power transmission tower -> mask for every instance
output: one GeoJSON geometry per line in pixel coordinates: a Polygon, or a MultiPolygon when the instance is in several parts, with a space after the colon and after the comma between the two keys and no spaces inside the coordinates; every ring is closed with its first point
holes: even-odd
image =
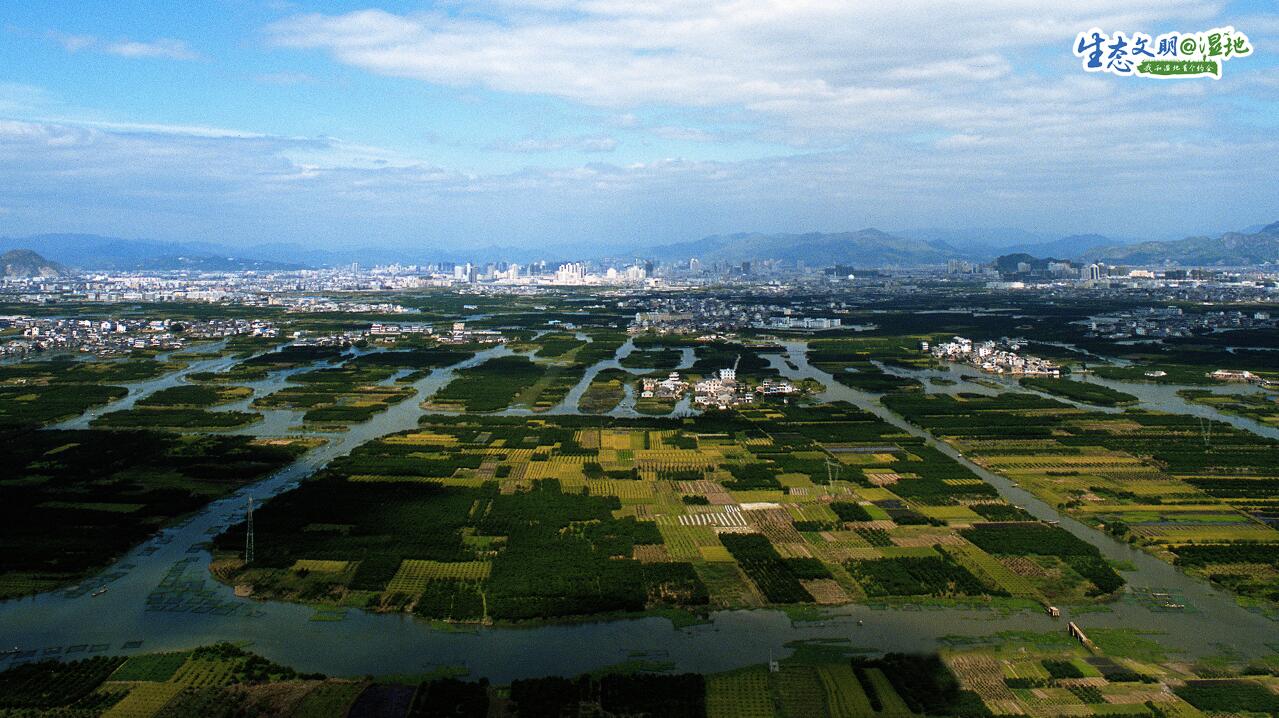
{"type": "Polygon", "coordinates": [[[245,566],[252,564],[254,560],[255,545],[253,511],[253,498],[249,496],[246,518],[247,529],[246,532],[245,555],[245,566]]]}

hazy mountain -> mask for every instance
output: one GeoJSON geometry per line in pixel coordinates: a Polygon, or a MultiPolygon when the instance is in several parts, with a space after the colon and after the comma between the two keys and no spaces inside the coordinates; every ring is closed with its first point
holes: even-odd
{"type": "Polygon", "coordinates": [[[52,278],[68,276],[69,272],[60,264],[47,260],[39,254],[28,249],[13,249],[0,256],[0,276],[7,279],[46,278],[52,278]]]}
{"type": "Polygon", "coordinates": [[[748,233],[710,236],[699,240],[655,247],[648,251],[658,259],[669,261],[685,260],[695,257],[704,262],[725,262],[734,263],[753,260],[774,259],[796,262],[801,261],[812,266],[823,266],[835,264],[866,267],[900,265],[939,264],[960,255],[957,250],[943,242],[904,238],[873,229],[864,229],[859,231],[839,233],[775,234],[748,233]]]}
{"type": "Polygon", "coordinates": [[[86,234],[47,234],[20,238],[0,238],[0,251],[11,248],[31,248],[65,265],[92,270],[186,270],[199,271],[282,270],[311,267],[336,267],[357,263],[365,267],[392,263],[416,265],[442,261],[476,262],[505,261],[526,264],[540,260],[552,261],[588,257],[599,251],[599,247],[515,248],[490,246],[447,249],[429,246],[407,248],[370,246],[334,250],[289,243],[264,243],[248,248],[238,248],[207,242],[179,242],[120,238],[86,234]]]}
{"type": "Polygon", "coordinates": [[[1138,243],[1133,245],[1101,247],[1084,253],[1087,258],[1114,264],[1128,264],[1147,265],[1170,264],[1185,266],[1256,266],[1266,264],[1279,264],[1279,221],[1265,226],[1256,232],[1228,232],[1219,237],[1198,236],[1172,241],[1138,243]]]}
{"type": "Polygon", "coordinates": [[[852,232],[791,234],[737,233],[651,247],[625,249],[583,245],[527,248],[505,247],[494,244],[461,248],[366,246],[348,249],[327,249],[291,243],[263,243],[246,249],[205,242],[179,242],[120,238],[83,234],[49,234],[20,238],[0,238],[0,250],[28,249],[59,265],[89,270],[119,270],[264,271],[359,264],[365,266],[395,263],[417,265],[443,261],[469,262],[515,262],[525,266],[539,260],[551,264],[574,259],[644,257],[665,261],[681,261],[696,257],[704,262],[738,262],[771,259],[800,262],[816,267],[837,264],[859,267],[934,265],[956,258],[986,262],[1000,255],[1022,253],[1037,257],[1053,257],[1114,263],[1240,266],[1279,262],[1279,222],[1250,231],[1228,232],[1219,238],[1195,237],[1172,241],[1133,242],[1095,234],[1076,235],[1055,239],[1013,228],[958,230],[925,229],[908,231],[907,236],[870,229],[852,232]]]}
{"type": "Polygon", "coordinates": [[[941,242],[962,251],[973,253],[992,255],[1006,251],[1011,247],[1022,247],[1031,246],[1049,241],[1050,236],[1010,227],[993,228],[948,229],[936,228],[927,228],[903,230],[892,232],[899,236],[931,242],[941,242]]]}
{"type": "Polygon", "coordinates": [[[1010,253],[1025,253],[1037,256],[1045,256],[1075,258],[1079,258],[1091,250],[1101,247],[1119,246],[1122,242],[1116,239],[1097,234],[1069,235],[1056,240],[1031,244],[1016,245],[1008,247],[1006,251],[1010,253]]]}
{"type": "Polygon", "coordinates": [[[247,257],[239,250],[214,244],[197,242],[185,243],[138,239],[127,239],[84,234],[47,234],[21,238],[0,238],[0,250],[21,247],[30,248],[62,264],[89,270],[187,270],[198,271],[275,270],[302,267],[296,260],[274,261],[251,256],[247,257]]]}
{"type": "Polygon", "coordinates": [[[225,272],[240,271],[282,271],[304,269],[307,265],[294,262],[281,262],[261,259],[229,256],[205,255],[169,255],[139,261],[131,265],[116,266],[112,268],[121,269],[167,271],[225,272]]]}
{"type": "Polygon", "coordinates": [[[251,256],[270,260],[299,262],[314,267],[336,267],[358,263],[363,266],[392,264],[415,265],[442,262],[470,262],[478,264],[489,262],[514,262],[525,266],[536,261],[559,262],[594,256],[600,252],[599,246],[574,246],[522,248],[493,245],[458,248],[444,248],[429,246],[407,248],[369,246],[347,250],[336,250],[312,248],[294,244],[277,243],[255,246],[251,256]]]}

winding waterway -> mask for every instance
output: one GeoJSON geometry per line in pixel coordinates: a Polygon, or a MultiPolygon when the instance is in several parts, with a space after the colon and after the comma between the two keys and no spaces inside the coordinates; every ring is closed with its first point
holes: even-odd
{"type": "MultiPolygon", "coordinates": [[[[1147,603],[1127,598],[1100,610],[1054,620],[1038,610],[1005,613],[979,608],[849,606],[830,610],[826,621],[793,622],[782,612],[769,610],[716,612],[706,624],[677,629],[666,619],[653,617],[516,628],[445,629],[409,616],[348,611],[342,620],[317,622],[315,610],[301,605],[241,598],[208,576],[206,541],[240,519],[250,495],[258,503],[297,484],[334,458],[376,437],[414,427],[423,412],[419,404],[450,381],[454,371],[508,352],[504,347],[491,348],[458,365],[437,369],[414,384],[415,396],[346,431],[324,434],[326,443],[267,479],[210,505],[182,524],[167,529],[136,548],[85,587],[108,586],[108,591],[94,598],[87,590],[53,592],[0,604],[0,652],[0,668],[21,661],[108,652],[116,654],[181,649],[223,640],[247,642],[259,654],[305,671],[350,675],[421,672],[443,665],[460,666],[497,681],[548,674],[577,674],[642,656],[672,663],[677,670],[720,671],[788,654],[788,642],[809,639],[841,639],[868,651],[928,651],[946,636],[986,636],[1003,630],[1064,631],[1065,620],[1076,620],[1083,626],[1149,630],[1167,649],[1200,656],[1229,648],[1244,657],[1271,653],[1279,625],[1237,606],[1227,595],[1138,550],[1065,517],[1024,490],[974,464],[865,394],[844,386],[808,363],[803,342],[790,342],[784,355],[768,355],[773,366],[790,379],[813,378],[826,385],[822,400],[847,401],[924,440],[993,484],[1006,499],[1098,546],[1108,558],[1130,562],[1136,570],[1125,574],[1132,586],[1176,594],[1188,609],[1177,613],[1157,612],[1147,603]],[[155,610],[157,587],[172,585],[177,582],[201,597],[197,609],[177,611],[155,610]]],[[[99,415],[180,380],[188,373],[229,367],[226,359],[196,361],[179,373],[133,386],[127,398],[96,411],[99,415]]],[[[263,421],[238,431],[261,436],[303,433],[298,410],[268,410],[263,421]]],[[[613,358],[591,367],[555,413],[577,413],[577,401],[599,369],[614,367],[634,346],[628,341],[613,358]]],[[[252,384],[257,397],[284,385],[287,371],[252,384]]]]}

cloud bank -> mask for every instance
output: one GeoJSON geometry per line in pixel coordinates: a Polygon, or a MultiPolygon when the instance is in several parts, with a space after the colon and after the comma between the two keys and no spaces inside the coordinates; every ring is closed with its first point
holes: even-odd
{"type": "MultiPolygon", "coordinates": [[[[306,91],[343,73],[417,87],[498,96],[507,108],[555,101],[571,122],[536,115],[494,123],[506,136],[475,139],[468,171],[422,148],[327,136],[298,136],[213,126],[101,120],[60,111],[55,91],[28,84],[0,84],[0,127],[0,232],[71,230],[239,242],[284,240],[451,246],[564,242],[660,243],[719,232],[837,230],[871,226],[1020,226],[1054,233],[1098,231],[1150,237],[1229,228],[1279,218],[1275,111],[1279,98],[1274,65],[1259,58],[1236,61],[1220,82],[1133,81],[1083,74],[1068,45],[1080,29],[1093,26],[1149,32],[1210,27],[1223,21],[1223,3],[1188,0],[1081,0],[1049,7],[1027,0],[867,3],[802,0],[633,3],[620,0],[460,0],[428,13],[397,13],[379,9],[289,15],[254,31],[273,56],[311,60],[306,72],[249,66],[243,72],[248,91],[306,91]]],[[[202,58],[179,40],[109,41],[84,34],[56,38],[68,51],[178,60],[202,58]]],[[[1261,47],[1279,28],[1262,16],[1236,21],[1261,47]]],[[[413,126],[389,103],[358,117],[373,124],[385,116],[413,126]]]]}

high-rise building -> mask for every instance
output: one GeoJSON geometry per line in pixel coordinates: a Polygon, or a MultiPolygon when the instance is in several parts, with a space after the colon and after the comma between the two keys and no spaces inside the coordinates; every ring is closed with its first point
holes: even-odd
{"type": "Polygon", "coordinates": [[[561,264],[555,274],[555,282],[559,284],[579,284],[584,283],[586,275],[585,264],[578,262],[561,264]]]}

